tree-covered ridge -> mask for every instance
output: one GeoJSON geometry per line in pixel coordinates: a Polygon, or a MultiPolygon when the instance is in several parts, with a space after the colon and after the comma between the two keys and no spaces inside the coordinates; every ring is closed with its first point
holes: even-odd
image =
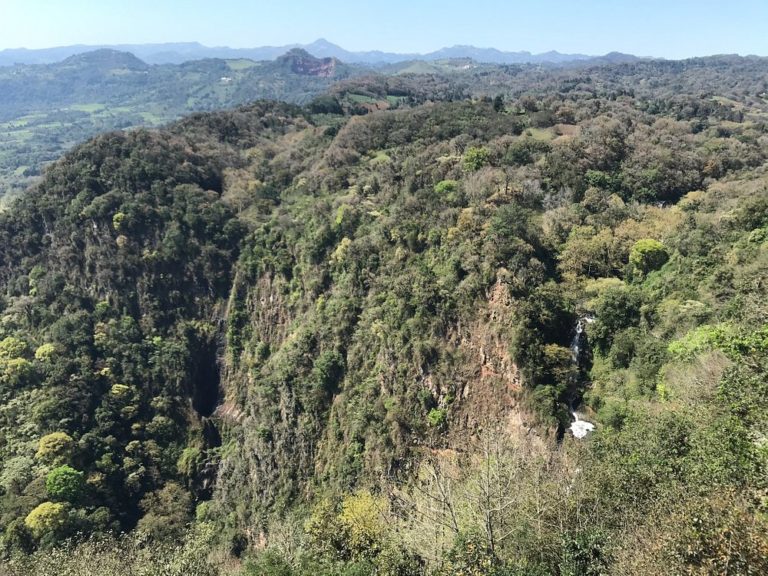
{"type": "Polygon", "coordinates": [[[86,542],[69,553],[71,571],[82,571],[88,553],[110,560],[110,546],[142,566],[206,573],[301,574],[761,574],[766,568],[764,375],[766,367],[766,118],[758,79],[731,80],[730,70],[755,62],[726,60],[683,68],[683,87],[674,87],[675,66],[656,85],[623,86],[646,72],[642,64],[591,70],[566,90],[563,72],[526,71],[542,79],[507,97],[468,99],[436,80],[434,99],[401,89],[415,80],[365,78],[343,84],[304,108],[274,103],[191,117],[160,131],[105,135],[78,148],[49,170],[43,182],[0,217],[0,275],[4,288],[0,360],[3,390],[2,526],[6,554],[39,549],[38,554],[13,560],[18,569],[40,574],[58,556],[47,549],[78,531],[100,535],[133,528],[154,540],[141,559],[131,539],[86,542]],[[568,432],[574,408],[598,429],[580,441],[568,432]],[[179,540],[190,522],[186,543],[162,561],[164,539],[179,540]],[[372,105],[400,95],[411,99],[397,110],[372,105]]]}
{"type": "MultiPolygon", "coordinates": [[[[79,147],[50,169],[44,181],[3,214],[2,278],[5,287],[3,332],[6,368],[3,381],[4,484],[9,520],[47,495],[70,508],[66,531],[101,531],[112,527],[130,528],[148,507],[146,498],[165,498],[167,506],[189,506],[189,491],[209,492],[212,471],[195,470],[196,461],[217,442],[216,433],[199,416],[209,416],[217,397],[218,351],[226,299],[245,227],[221,198],[224,168],[238,165],[237,145],[271,138],[293,129],[284,116],[291,107],[255,105],[233,133],[213,115],[197,128],[208,137],[195,142],[181,133],[132,132],[108,134],[79,147]],[[64,498],[47,483],[60,465],[72,466],[86,477],[76,498],[64,498]],[[44,449],[48,438],[61,438],[51,450],[44,449]],[[41,449],[29,451],[39,440],[41,449]]],[[[192,121],[186,122],[190,135],[195,134],[192,121]]]]}
{"type": "Polygon", "coordinates": [[[301,51],[294,51],[273,62],[209,59],[174,65],[148,65],[130,54],[111,50],[100,50],[70,57],[60,63],[45,65],[20,65],[0,69],[0,87],[3,97],[0,101],[0,195],[20,193],[23,188],[36,181],[46,164],[56,159],[76,144],[105,131],[141,127],[158,127],[192,112],[233,107],[258,99],[275,99],[304,103],[328,89],[335,81],[364,71],[333,60],[316,59],[301,51]]]}
{"type": "MultiPolygon", "coordinates": [[[[21,65],[0,69],[0,89],[4,96],[0,104],[0,195],[15,196],[38,179],[45,165],[82,140],[108,130],[159,126],[191,112],[233,107],[262,97],[304,103],[327,90],[339,95],[342,108],[355,114],[434,100],[499,95],[517,98],[527,95],[565,94],[580,97],[587,93],[610,99],[624,94],[636,97],[640,106],[675,115],[705,114],[708,109],[722,108],[722,98],[741,100],[748,93],[747,109],[764,108],[766,59],[722,56],[681,61],[638,61],[625,64],[593,61],[556,66],[479,64],[467,59],[403,63],[373,70],[329,60],[317,59],[296,50],[273,62],[267,61],[208,59],[173,65],[147,65],[126,52],[101,50],[72,57],[60,63],[45,65],[21,65]]],[[[329,106],[327,99],[315,109],[329,106]]]]}

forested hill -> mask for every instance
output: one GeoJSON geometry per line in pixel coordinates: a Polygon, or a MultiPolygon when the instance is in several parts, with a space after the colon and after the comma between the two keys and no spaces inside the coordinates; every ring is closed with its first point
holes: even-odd
{"type": "Polygon", "coordinates": [[[77,147],[48,169],[43,179],[0,215],[0,545],[9,574],[145,574],[529,574],[761,574],[767,572],[766,411],[768,224],[768,120],[763,77],[740,73],[766,66],[762,60],[720,58],[686,63],[630,64],[570,72],[511,68],[476,71],[478,98],[464,97],[457,81],[440,76],[347,80],[305,106],[263,101],[230,111],[197,114],[162,129],[105,134],[77,147]]]}
{"type": "Polygon", "coordinates": [[[107,130],[160,126],[192,112],[228,108],[258,99],[274,99],[305,103],[326,90],[337,80],[364,73],[365,69],[351,67],[331,58],[315,58],[300,50],[291,51],[274,61],[230,60],[211,59],[192,61],[177,65],[149,65],[129,53],[104,49],[71,56],[61,62],[45,65],[22,65],[0,68],[0,194],[19,194],[24,186],[34,182],[45,164],[57,158],[77,143],[107,130]]]}

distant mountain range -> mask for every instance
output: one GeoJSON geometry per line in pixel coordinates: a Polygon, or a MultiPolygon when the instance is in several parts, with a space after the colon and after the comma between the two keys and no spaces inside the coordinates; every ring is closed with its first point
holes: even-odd
{"type": "Polygon", "coordinates": [[[208,47],[196,42],[181,43],[105,45],[75,45],[43,49],[8,49],[0,51],[0,66],[10,66],[16,64],[46,64],[58,62],[77,54],[98,49],[111,49],[130,52],[148,64],[178,64],[188,61],[209,58],[234,59],[244,58],[257,61],[273,60],[296,48],[302,48],[315,57],[322,58],[332,57],[347,63],[378,65],[414,60],[431,61],[460,58],[470,58],[475,62],[501,64],[547,63],[554,64],[593,60],[628,61],[636,60],[636,56],[614,53],[604,56],[592,56],[581,54],[564,54],[554,51],[534,55],[528,51],[507,52],[491,48],[480,48],[472,46],[452,46],[425,54],[409,53],[393,53],[377,51],[351,52],[324,39],[320,39],[310,44],[296,44],[237,49],[226,47],[208,47]]]}

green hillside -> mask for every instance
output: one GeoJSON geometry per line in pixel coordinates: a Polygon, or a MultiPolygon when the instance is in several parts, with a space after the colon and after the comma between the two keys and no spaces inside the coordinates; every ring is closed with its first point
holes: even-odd
{"type": "Polygon", "coordinates": [[[111,50],[99,50],[70,57],[60,63],[45,65],[19,65],[0,69],[0,195],[16,196],[39,176],[45,166],[79,142],[109,130],[160,126],[191,112],[226,108],[260,99],[272,99],[306,103],[337,80],[363,72],[331,59],[317,59],[298,49],[273,62],[207,59],[176,65],[148,65],[128,53],[111,50]]]}
{"type": "Polygon", "coordinates": [[[762,574],[768,571],[766,371],[768,367],[768,195],[765,60],[727,58],[628,64],[579,69],[489,67],[443,76],[370,76],[345,80],[303,106],[263,101],[228,111],[195,114],[161,129],[108,133],[75,147],[0,215],[0,545],[8,574],[128,574],[367,575],[435,575],[762,574]]]}

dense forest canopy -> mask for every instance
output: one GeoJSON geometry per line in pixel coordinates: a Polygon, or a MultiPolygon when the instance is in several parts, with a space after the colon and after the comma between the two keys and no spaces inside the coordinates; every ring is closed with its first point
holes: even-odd
{"type": "Polygon", "coordinates": [[[71,150],[0,215],[0,546],[9,574],[119,574],[129,563],[134,574],[374,574],[401,575],[764,574],[768,569],[766,372],[768,368],[768,172],[768,60],[717,56],[707,59],[561,68],[440,65],[426,74],[364,74],[344,79],[295,104],[261,101],[226,111],[196,113],[163,129],[105,133],[71,150]],[[573,420],[595,426],[577,438],[573,420]]]}

